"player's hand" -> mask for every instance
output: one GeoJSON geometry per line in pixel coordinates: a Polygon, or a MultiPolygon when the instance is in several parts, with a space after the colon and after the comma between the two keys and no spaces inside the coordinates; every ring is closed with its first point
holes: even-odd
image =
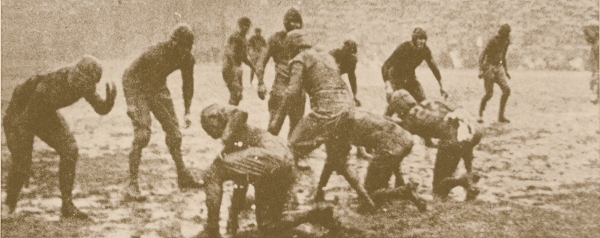
{"type": "Polygon", "coordinates": [[[262,100],[264,100],[266,96],[267,90],[267,89],[264,83],[258,85],[258,91],[257,89],[258,95],[258,97],[262,100]]]}
{"type": "Polygon", "coordinates": [[[446,99],[447,99],[449,95],[444,91],[446,90],[440,89],[440,93],[443,98],[446,99]]]}
{"type": "Polygon", "coordinates": [[[192,122],[190,116],[189,112],[188,114],[187,112],[184,116],[184,128],[187,128],[185,129],[189,128],[192,122]]]}
{"type": "Polygon", "coordinates": [[[507,78],[510,79],[511,79],[511,77],[509,73],[507,72],[505,72],[507,78]]]}

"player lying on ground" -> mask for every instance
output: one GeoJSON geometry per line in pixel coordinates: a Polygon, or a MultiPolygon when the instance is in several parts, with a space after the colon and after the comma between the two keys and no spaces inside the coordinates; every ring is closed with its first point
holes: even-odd
{"type": "Polygon", "coordinates": [[[157,44],[151,47],[139,56],[124,73],[123,80],[123,88],[127,105],[127,114],[133,123],[134,131],[134,137],[131,151],[129,155],[129,166],[130,170],[129,183],[125,191],[125,198],[137,201],[145,200],[140,191],[138,183],[138,173],[142,155],[142,150],[149,144],[151,132],[152,113],[159,122],[166,134],[166,144],[176,166],[178,178],[177,182],[180,188],[201,188],[202,183],[196,182],[184,164],[181,151],[182,137],[169,90],[166,84],[167,76],[177,70],[181,71],[183,97],[185,113],[185,128],[189,127],[191,123],[189,117],[191,104],[194,91],[194,82],[193,73],[195,60],[191,53],[194,37],[190,26],[186,24],[178,24],[171,33],[169,40],[157,44]]]}
{"type": "Polygon", "coordinates": [[[292,155],[284,140],[265,131],[248,125],[247,121],[248,113],[231,106],[222,106],[214,104],[202,110],[201,119],[202,128],[213,138],[217,139],[221,138],[224,145],[223,151],[214,161],[205,174],[206,194],[206,202],[208,210],[208,223],[205,230],[209,237],[220,237],[219,228],[219,216],[223,193],[223,182],[233,180],[237,187],[234,191],[227,229],[231,233],[235,234],[238,229],[238,214],[244,205],[248,184],[253,184],[255,191],[256,217],[259,230],[263,236],[277,237],[277,233],[286,231],[306,222],[323,225],[332,232],[337,231],[338,223],[334,220],[332,206],[321,204],[307,211],[296,210],[297,203],[296,194],[298,183],[292,155]]]}
{"type": "Polygon", "coordinates": [[[458,111],[439,101],[423,101],[421,105],[413,98],[411,94],[404,90],[398,90],[392,94],[386,115],[392,117],[395,113],[402,121],[398,124],[413,134],[423,137],[440,139],[434,170],[433,187],[433,193],[438,196],[443,198],[447,197],[450,190],[457,186],[463,186],[467,191],[467,200],[475,199],[479,192],[474,186],[478,181],[480,176],[472,171],[472,162],[474,158],[473,151],[474,147],[480,143],[482,136],[482,132],[462,114],[458,111]],[[462,157],[467,174],[457,178],[452,177],[456,170],[459,162],[462,157]]]}
{"type": "MultiPolygon", "coordinates": [[[[291,148],[296,162],[304,157],[324,143],[326,147],[327,158],[318,187],[318,198],[322,199],[322,189],[327,183],[333,170],[343,176],[357,193],[368,211],[376,208],[376,199],[370,197],[380,190],[385,188],[393,172],[399,171],[399,165],[402,159],[411,151],[413,144],[411,135],[392,122],[381,116],[370,113],[354,111],[354,101],[338,72],[335,62],[331,55],[324,52],[317,52],[306,39],[302,30],[296,30],[289,33],[286,40],[291,50],[291,56],[295,56],[290,62],[290,80],[284,95],[283,110],[284,112],[289,101],[306,91],[310,98],[312,112],[301,120],[289,139],[291,148]],[[375,150],[375,159],[370,163],[364,187],[355,172],[350,169],[347,162],[352,144],[369,148],[375,150]]],[[[409,189],[410,197],[420,209],[424,209],[424,205],[409,189]]],[[[397,173],[397,186],[404,185],[402,177],[397,173]]]]}
{"type": "MultiPolygon", "coordinates": [[[[239,30],[232,34],[228,39],[224,54],[222,69],[222,75],[230,93],[229,104],[237,106],[242,99],[243,94],[243,84],[242,79],[243,73],[242,66],[242,62],[251,68],[252,72],[263,73],[256,70],[252,62],[248,58],[247,52],[248,44],[246,39],[246,35],[251,25],[251,21],[246,17],[238,18],[238,24],[239,30]]],[[[266,87],[263,81],[263,77],[257,75],[259,82],[259,89],[258,94],[261,99],[265,99],[266,87]]]]}
{"type": "Polygon", "coordinates": [[[34,138],[36,136],[53,148],[60,155],[59,172],[59,182],[62,202],[61,215],[66,218],[88,219],[87,215],[76,208],[72,200],[72,192],[74,184],[76,164],[79,156],[78,149],[74,136],[62,115],[57,110],[69,106],[84,97],[99,115],[105,115],[110,112],[113,107],[116,96],[116,88],[114,83],[106,84],[106,97],[105,101],[96,92],[96,84],[100,81],[102,74],[102,68],[99,62],[91,56],[85,56],[73,65],[62,68],[50,73],[37,75],[31,77],[15,88],[13,95],[3,120],[3,124],[8,147],[11,154],[11,166],[9,170],[7,185],[7,196],[5,201],[10,213],[14,212],[20,192],[25,181],[29,179],[32,161],[32,153],[34,138]]]}

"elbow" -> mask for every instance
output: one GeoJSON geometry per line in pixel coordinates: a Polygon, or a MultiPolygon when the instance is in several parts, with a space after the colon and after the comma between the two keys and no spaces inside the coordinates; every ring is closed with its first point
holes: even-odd
{"type": "Polygon", "coordinates": [[[95,112],[98,114],[103,116],[108,114],[111,110],[112,109],[102,108],[95,108],[95,112]]]}
{"type": "Polygon", "coordinates": [[[112,109],[114,105],[114,102],[108,102],[107,104],[95,107],[94,108],[95,112],[98,114],[103,116],[108,114],[112,109]]]}

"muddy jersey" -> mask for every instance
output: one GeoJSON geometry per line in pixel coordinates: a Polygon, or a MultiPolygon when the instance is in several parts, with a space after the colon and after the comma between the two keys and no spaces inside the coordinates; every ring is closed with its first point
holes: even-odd
{"type": "Polygon", "coordinates": [[[288,66],[288,62],[290,58],[284,44],[287,33],[286,31],[275,32],[269,39],[268,42],[268,54],[272,57],[275,64],[275,69],[277,76],[276,76],[272,86],[272,92],[276,93],[280,93],[284,91],[288,82],[289,74],[288,66]]]}
{"type": "Polygon", "coordinates": [[[267,44],[265,40],[262,36],[258,35],[253,35],[248,41],[250,49],[257,51],[267,46],[267,44]]]}
{"type": "Polygon", "coordinates": [[[178,53],[176,49],[173,47],[171,42],[162,42],[151,47],[135,60],[125,72],[124,77],[124,81],[132,81],[145,90],[151,90],[157,88],[166,87],[166,77],[177,70],[181,70],[183,81],[186,82],[193,81],[193,71],[195,60],[190,52],[184,53],[178,53]]]}
{"type": "Polygon", "coordinates": [[[235,66],[240,66],[244,59],[247,58],[247,53],[248,43],[245,37],[239,32],[234,32],[228,39],[226,48],[224,53],[224,57],[228,60],[235,66]]]}
{"type": "Polygon", "coordinates": [[[42,114],[45,112],[53,112],[59,109],[70,105],[76,102],[80,99],[87,93],[95,93],[95,82],[85,83],[81,85],[73,85],[67,80],[73,67],[65,67],[53,72],[33,76],[29,78],[24,82],[16,87],[14,91],[9,105],[6,112],[8,114],[18,114],[26,110],[42,114]]]}
{"type": "Polygon", "coordinates": [[[302,89],[309,95],[311,108],[313,112],[327,117],[334,116],[354,106],[353,98],[344,81],[342,80],[336,63],[332,56],[323,52],[318,52],[313,49],[308,49],[300,53],[289,62],[290,67],[297,67],[293,65],[299,64],[304,66],[298,81],[295,81],[298,75],[291,75],[294,81],[290,80],[290,84],[289,88],[292,94],[300,94],[302,89]]]}
{"type": "MultiPolygon", "coordinates": [[[[415,77],[415,69],[425,60],[432,60],[432,54],[429,48],[425,46],[421,49],[416,48],[411,41],[406,41],[397,47],[389,58],[385,62],[383,68],[393,68],[393,74],[396,76],[404,76],[408,77],[410,76],[415,77]]],[[[439,71],[437,74],[434,72],[436,74],[436,78],[440,78],[438,77],[439,71]]]]}
{"type": "Polygon", "coordinates": [[[446,116],[455,110],[440,102],[429,102],[425,101],[423,105],[414,107],[401,117],[402,121],[402,127],[404,128],[413,134],[426,138],[435,138],[442,139],[451,137],[455,128],[446,121],[446,116]]]}
{"type": "Polygon", "coordinates": [[[273,135],[261,129],[250,127],[246,127],[236,133],[232,139],[233,144],[224,149],[224,154],[222,158],[223,162],[223,166],[230,170],[240,174],[246,174],[256,178],[268,175],[272,175],[283,169],[284,170],[288,169],[293,166],[293,156],[288,148],[287,143],[284,139],[273,135]],[[256,157],[240,156],[226,156],[231,153],[254,155],[256,157]]]}
{"type": "Polygon", "coordinates": [[[502,62],[506,54],[509,44],[509,40],[502,40],[499,36],[495,36],[491,39],[490,39],[483,52],[484,56],[482,63],[485,65],[493,65],[491,66],[501,65],[502,62]]]}

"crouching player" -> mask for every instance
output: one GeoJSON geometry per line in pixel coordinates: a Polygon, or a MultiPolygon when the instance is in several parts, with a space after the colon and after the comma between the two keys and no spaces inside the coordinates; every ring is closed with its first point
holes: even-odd
{"type": "Polygon", "coordinates": [[[393,93],[385,115],[392,117],[395,113],[402,121],[398,124],[413,134],[426,138],[435,138],[440,139],[434,170],[433,187],[433,193],[442,198],[447,197],[451,189],[457,186],[461,186],[467,190],[467,200],[472,200],[476,198],[480,191],[474,186],[480,179],[480,175],[472,172],[472,162],[474,158],[473,151],[474,147],[480,143],[482,136],[482,132],[472,123],[463,116],[456,110],[441,102],[424,101],[420,105],[410,93],[405,90],[398,90],[393,93]],[[457,178],[452,177],[462,157],[467,174],[457,178]]]}
{"type": "Polygon", "coordinates": [[[283,108],[278,115],[284,116],[286,111],[293,103],[293,99],[305,92],[309,95],[312,109],[310,114],[301,119],[289,138],[290,146],[297,164],[322,144],[325,144],[327,157],[319,183],[317,193],[317,200],[322,200],[323,194],[322,188],[326,185],[333,170],[345,177],[352,188],[356,190],[366,210],[374,210],[378,204],[378,197],[388,197],[379,194],[396,193],[413,201],[421,211],[425,209],[425,203],[415,197],[412,190],[400,188],[394,191],[388,191],[387,185],[392,173],[396,172],[396,186],[405,185],[399,170],[400,163],[404,157],[410,153],[413,145],[411,134],[384,117],[366,112],[362,112],[354,110],[355,103],[339,73],[333,57],[326,53],[312,48],[312,44],[302,30],[295,30],[288,33],[286,37],[286,43],[289,47],[292,58],[289,64],[290,70],[290,79],[285,91],[282,104],[283,108]],[[375,150],[375,157],[370,163],[364,185],[359,182],[359,177],[348,165],[349,153],[352,145],[361,146],[375,150]]]}
{"type": "Polygon", "coordinates": [[[320,204],[308,211],[292,211],[297,204],[296,194],[297,178],[292,154],[287,146],[286,141],[263,130],[249,126],[246,122],[249,114],[232,106],[222,106],[214,104],[202,110],[201,121],[203,129],[214,139],[221,138],[224,145],[223,151],[214,161],[205,174],[206,196],[206,201],[208,212],[208,223],[205,230],[209,237],[220,237],[219,228],[219,215],[223,192],[222,183],[228,180],[233,180],[238,187],[234,190],[227,229],[231,233],[236,234],[238,227],[238,214],[243,206],[248,184],[252,184],[255,189],[256,217],[259,231],[263,237],[271,237],[304,223],[320,224],[331,232],[336,231],[339,227],[333,217],[333,207],[325,204],[320,204]]]}
{"type": "Polygon", "coordinates": [[[74,103],[83,98],[94,108],[95,112],[104,116],[112,110],[116,96],[116,88],[114,84],[106,84],[106,100],[96,93],[96,84],[100,81],[102,74],[102,68],[98,60],[91,56],[85,56],[73,65],[61,68],[53,72],[33,76],[20,85],[15,89],[3,120],[3,124],[8,148],[11,153],[11,166],[8,174],[6,203],[9,213],[14,213],[20,192],[25,181],[28,180],[31,169],[33,144],[35,135],[55,150],[60,156],[59,168],[58,172],[62,203],[61,214],[63,218],[88,219],[88,215],[82,212],[73,204],[72,192],[74,184],[76,165],[79,155],[76,140],[65,119],[58,110],[74,103]]]}

